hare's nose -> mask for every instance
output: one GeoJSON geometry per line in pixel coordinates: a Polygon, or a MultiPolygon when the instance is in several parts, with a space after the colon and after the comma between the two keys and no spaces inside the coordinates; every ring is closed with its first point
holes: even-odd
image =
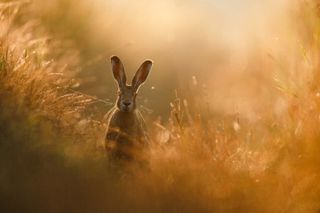
{"type": "Polygon", "coordinates": [[[124,105],[128,107],[129,106],[131,105],[131,102],[123,102],[124,105]]]}

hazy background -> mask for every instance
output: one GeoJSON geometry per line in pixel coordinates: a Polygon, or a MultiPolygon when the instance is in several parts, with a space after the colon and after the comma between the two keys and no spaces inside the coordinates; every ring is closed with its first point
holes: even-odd
{"type": "Polygon", "coordinates": [[[188,88],[193,87],[194,75],[201,93],[201,87],[206,87],[207,100],[212,108],[230,113],[240,112],[248,116],[255,117],[254,111],[259,111],[259,103],[266,98],[274,98],[274,90],[269,84],[273,77],[271,70],[275,65],[270,56],[283,59],[289,58],[293,48],[297,45],[293,33],[295,23],[290,14],[296,5],[291,1],[285,0],[258,1],[254,0],[204,0],[196,1],[166,0],[162,1],[148,0],[131,1],[127,0],[119,0],[67,1],[58,0],[54,1],[37,1],[31,8],[33,15],[41,18],[50,31],[61,37],[70,39],[73,45],[79,49],[83,69],[81,73],[82,82],[81,91],[104,99],[108,98],[114,101],[116,86],[111,76],[109,57],[116,54],[122,59],[129,76],[132,76],[144,59],[148,58],[154,60],[154,67],[146,85],[142,88],[139,103],[153,110],[155,115],[167,115],[169,111],[169,102],[174,98],[174,89],[178,89],[188,93],[188,88]]]}
{"type": "Polygon", "coordinates": [[[4,212],[28,211],[33,212],[124,212],[131,211],[148,212],[320,212],[320,130],[320,13],[318,0],[220,1],[163,1],[41,0],[21,1],[0,2],[0,208],[4,212]],[[149,79],[140,92],[139,101],[148,125],[151,140],[150,149],[146,150],[148,169],[141,168],[130,162],[127,167],[118,168],[109,160],[104,148],[106,125],[102,120],[104,114],[111,108],[116,97],[116,84],[111,76],[110,55],[117,55],[123,60],[128,76],[132,76],[144,59],[148,58],[154,60],[154,67],[149,79]],[[160,114],[164,120],[155,119],[160,114]],[[104,102],[91,96],[109,101],[104,102]]]}

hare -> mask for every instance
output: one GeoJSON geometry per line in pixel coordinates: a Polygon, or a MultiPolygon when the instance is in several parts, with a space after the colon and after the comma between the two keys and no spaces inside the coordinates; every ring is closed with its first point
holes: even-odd
{"type": "Polygon", "coordinates": [[[143,118],[136,105],[136,98],[139,87],[144,83],[147,78],[152,66],[152,61],[148,60],[144,61],[136,73],[130,86],[126,82],[126,76],[123,64],[117,56],[111,56],[111,62],[113,75],[118,85],[118,97],[115,106],[106,114],[107,126],[107,130],[105,140],[105,146],[107,150],[112,158],[130,160],[137,159],[144,149],[149,143],[149,139],[147,135],[145,123],[143,118]]]}

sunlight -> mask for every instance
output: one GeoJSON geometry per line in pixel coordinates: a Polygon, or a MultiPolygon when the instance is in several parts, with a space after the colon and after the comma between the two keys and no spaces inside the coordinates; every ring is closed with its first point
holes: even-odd
{"type": "Polygon", "coordinates": [[[243,212],[320,212],[320,156],[320,13],[318,0],[73,0],[33,0],[27,1],[5,0],[0,6],[0,212],[220,212],[224,213],[243,212]]]}
{"type": "Polygon", "coordinates": [[[248,0],[244,1],[236,0],[222,1],[224,0],[198,1],[189,1],[185,2],[164,0],[166,1],[140,1],[119,0],[117,1],[103,1],[106,7],[111,8],[110,12],[105,13],[105,19],[112,27],[117,29],[116,39],[130,39],[134,43],[150,45],[158,47],[169,42],[177,41],[176,38],[188,38],[188,36],[207,35],[212,41],[218,40],[228,46],[232,46],[236,49],[245,49],[253,39],[268,39],[265,35],[270,33],[277,37],[277,30],[282,24],[285,19],[289,1],[287,0],[276,1],[276,0],[261,2],[262,1],[248,0]]]}

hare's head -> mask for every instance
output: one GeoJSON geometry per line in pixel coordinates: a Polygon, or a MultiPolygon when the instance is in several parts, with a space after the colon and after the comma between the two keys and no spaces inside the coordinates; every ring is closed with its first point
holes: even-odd
{"type": "Polygon", "coordinates": [[[120,59],[116,56],[111,56],[111,60],[113,75],[118,84],[118,97],[116,106],[122,111],[125,112],[129,112],[133,111],[136,107],[136,96],[139,88],[145,81],[151,69],[152,63],[152,61],[148,60],[142,63],[140,67],[137,71],[132,81],[131,85],[127,85],[126,80],[126,76],[125,72],[124,67],[120,59]]]}

